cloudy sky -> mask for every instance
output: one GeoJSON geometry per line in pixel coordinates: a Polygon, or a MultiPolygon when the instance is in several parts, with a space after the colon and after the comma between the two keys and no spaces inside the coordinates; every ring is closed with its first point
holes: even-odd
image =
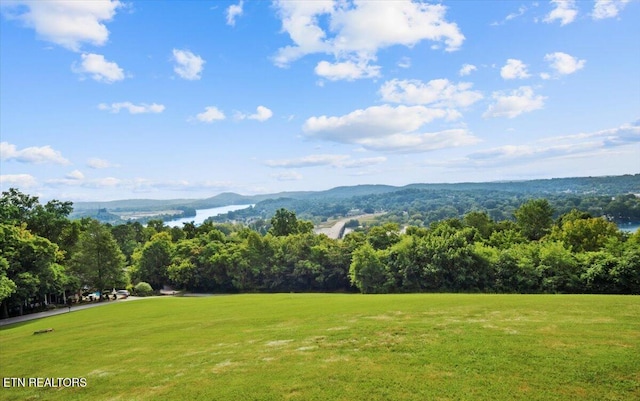
{"type": "Polygon", "coordinates": [[[0,186],[3,191],[11,187],[42,198],[78,201],[136,198],[202,198],[229,191],[250,194],[295,190],[321,190],[343,185],[488,181],[640,173],[640,0],[561,1],[329,1],[38,1],[2,0],[0,11],[0,186]]]}

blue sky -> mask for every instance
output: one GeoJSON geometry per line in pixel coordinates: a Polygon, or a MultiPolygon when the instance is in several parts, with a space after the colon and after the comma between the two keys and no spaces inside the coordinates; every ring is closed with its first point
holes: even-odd
{"type": "Polygon", "coordinates": [[[562,1],[301,1],[2,1],[0,11],[0,186],[3,191],[11,187],[42,198],[78,201],[138,198],[203,198],[230,191],[246,194],[325,189],[345,185],[489,181],[640,173],[640,2],[636,0],[562,1]]]}

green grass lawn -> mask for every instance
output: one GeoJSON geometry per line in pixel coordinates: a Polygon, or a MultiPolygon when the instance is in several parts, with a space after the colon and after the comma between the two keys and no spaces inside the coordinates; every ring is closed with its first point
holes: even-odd
{"type": "Polygon", "coordinates": [[[157,298],[109,305],[1,328],[0,333],[0,371],[2,377],[87,378],[85,388],[1,388],[0,399],[9,400],[323,400],[640,400],[640,296],[549,295],[468,295],[444,294],[373,295],[279,294],[219,296],[200,298],[157,298]],[[51,327],[56,331],[36,336],[32,332],[51,327]]]}

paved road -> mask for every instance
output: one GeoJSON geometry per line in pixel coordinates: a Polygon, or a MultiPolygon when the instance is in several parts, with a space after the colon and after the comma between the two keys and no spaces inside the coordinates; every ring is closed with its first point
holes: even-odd
{"type": "Polygon", "coordinates": [[[141,299],[141,297],[129,297],[125,299],[119,299],[116,301],[105,301],[76,306],[72,306],[71,309],[64,307],[48,311],[30,314],[4,319],[0,319],[0,327],[22,322],[53,316],[61,314],[70,313],[80,310],[101,306],[108,305],[115,303],[131,301],[132,300],[141,299]]]}

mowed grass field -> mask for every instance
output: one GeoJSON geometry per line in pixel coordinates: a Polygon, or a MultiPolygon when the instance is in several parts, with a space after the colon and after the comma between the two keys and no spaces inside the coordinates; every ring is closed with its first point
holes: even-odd
{"type": "Polygon", "coordinates": [[[0,388],[0,400],[15,400],[335,400],[640,400],[640,296],[411,294],[407,295],[272,294],[217,296],[199,298],[175,297],[123,302],[0,328],[0,371],[2,377],[87,378],[85,388],[0,388]],[[51,327],[56,331],[36,336],[32,332],[51,327]]]}

